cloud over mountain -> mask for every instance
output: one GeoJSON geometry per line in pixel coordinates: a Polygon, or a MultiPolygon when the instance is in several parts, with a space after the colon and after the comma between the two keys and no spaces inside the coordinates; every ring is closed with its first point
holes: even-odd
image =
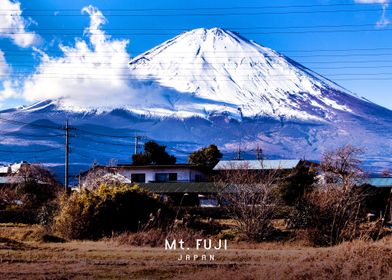
{"type": "Polygon", "coordinates": [[[0,0],[0,10],[4,12],[0,12],[0,37],[10,38],[15,44],[21,47],[25,48],[35,44],[38,40],[38,36],[33,32],[26,31],[26,29],[32,22],[32,20],[28,18],[27,19],[22,16],[21,6],[20,2],[15,2],[7,0],[0,0]]]}

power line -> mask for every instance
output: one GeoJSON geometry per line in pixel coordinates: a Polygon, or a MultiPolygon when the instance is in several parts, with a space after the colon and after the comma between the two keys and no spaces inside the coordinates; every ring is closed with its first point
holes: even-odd
{"type": "MultiPolygon", "coordinates": [[[[276,31],[254,32],[242,32],[241,35],[269,35],[282,34],[293,35],[297,34],[320,33],[345,33],[368,32],[380,32],[391,31],[392,28],[381,28],[379,29],[354,29],[332,30],[310,30],[288,31],[276,31]]],[[[108,34],[104,33],[96,34],[91,33],[85,36],[90,37],[95,37],[99,36],[104,37],[117,35],[115,36],[176,36],[180,34],[176,33],[144,33],[138,32],[140,33],[120,33],[108,34]]],[[[64,37],[73,36],[77,36],[81,34],[77,33],[60,33],[44,33],[39,35],[41,35],[66,36],[64,37]]],[[[22,35],[26,33],[17,33],[1,33],[7,35],[22,35]]]]}
{"type": "MultiPolygon", "coordinates": [[[[123,17],[127,16],[140,17],[173,17],[196,16],[246,16],[269,15],[281,15],[304,14],[343,13],[374,12],[380,12],[380,8],[374,9],[345,9],[323,10],[297,11],[281,11],[277,12],[273,11],[265,12],[266,11],[236,12],[229,12],[193,13],[186,13],[156,14],[152,14],[146,13],[142,14],[138,13],[122,13],[125,11],[119,10],[120,14],[114,14],[106,15],[112,17],[123,17]]],[[[86,14],[52,14],[41,14],[27,13],[22,16],[29,17],[27,16],[34,17],[86,17],[86,14]]],[[[4,13],[0,15],[1,16],[20,17],[20,14],[4,13]]]]}
{"type": "MultiPolygon", "coordinates": [[[[79,79],[83,78],[88,79],[99,79],[103,78],[108,79],[114,79],[118,78],[121,80],[137,81],[148,80],[153,80],[152,77],[129,78],[128,80],[129,75],[111,75],[99,74],[101,75],[66,73],[43,73],[41,74],[37,73],[35,77],[41,77],[48,78],[52,77],[57,78],[70,78],[79,79]]],[[[211,80],[205,80],[204,77],[212,77],[211,81],[221,81],[232,80],[232,77],[221,77],[224,79],[215,79],[216,74],[212,74],[204,73],[206,74],[197,75],[189,74],[177,75],[173,76],[175,77],[167,76],[173,78],[196,78],[198,81],[209,81],[211,80]],[[197,79],[198,77],[203,78],[203,79],[197,79]]],[[[337,73],[323,74],[331,77],[348,76],[359,75],[363,76],[378,75],[392,75],[392,72],[378,72],[374,73],[337,73]]],[[[256,76],[251,76],[255,78],[274,77],[280,77],[276,80],[280,80],[286,78],[292,78],[293,76],[289,74],[271,75],[262,73],[256,76]]],[[[248,75],[236,75],[236,77],[249,77],[249,73],[248,75]]],[[[250,78],[248,79],[239,79],[242,81],[247,81],[255,79],[250,78]]],[[[28,72],[23,74],[29,74],[28,72]]],[[[273,78],[268,80],[274,80],[273,78]]],[[[242,69],[237,69],[240,71],[242,69]]],[[[161,80],[161,78],[158,79],[161,80]]]]}
{"type": "MultiPolygon", "coordinates": [[[[288,50],[282,49],[278,50],[279,53],[283,53],[292,52],[299,53],[306,52],[304,53],[315,52],[337,52],[360,51],[371,51],[388,50],[392,50],[392,47],[376,47],[374,48],[351,48],[329,49],[308,49],[304,50],[294,49],[286,49],[288,50]]],[[[208,51],[204,50],[203,53],[214,53],[212,54],[219,53],[254,53],[258,50],[246,51],[236,51],[230,50],[218,51],[220,50],[208,51]]],[[[27,51],[25,50],[6,49],[2,48],[1,50],[5,52],[16,52],[16,53],[20,52],[22,53],[27,51]]],[[[45,53],[50,54],[64,54],[64,52],[62,51],[50,50],[46,50],[45,53]]],[[[186,54],[190,53],[194,53],[194,51],[177,51],[175,52],[166,52],[168,53],[175,54],[182,53],[186,54]]],[[[147,51],[145,50],[131,50],[132,52],[141,54],[147,51]]],[[[103,50],[98,53],[105,53],[112,54],[114,51],[105,51],[103,50]]],[[[263,48],[269,48],[261,46],[263,48]]]]}
{"type": "Polygon", "coordinates": [[[134,135],[128,135],[115,136],[111,134],[109,134],[99,133],[83,129],[77,127],[73,127],[74,130],[77,131],[87,134],[93,135],[96,136],[101,136],[105,137],[114,138],[129,139],[134,137],[134,135]]]}
{"type": "MultiPolygon", "coordinates": [[[[392,68],[392,65],[379,65],[377,66],[351,66],[329,67],[312,67],[311,70],[328,70],[349,69],[364,69],[387,68],[392,68]]],[[[130,68],[128,67],[100,67],[98,68],[94,66],[89,67],[87,66],[71,66],[71,64],[67,65],[65,65],[66,67],[65,68],[62,64],[61,68],[70,69],[86,69],[84,70],[90,69],[103,70],[101,69],[110,70],[130,70],[130,68]]],[[[35,65],[25,64],[13,64],[13,66],[18,66],[18,68],[30,68],[35,69],[36,67],[35,65]]],[[[245,65],[241,65],[241,72],[248,71],[254,71],[253,67],[249,66],[249,69],[244,69],[245,65]]],[[[40,67],[40,69],[58,69],[58,67],[53,65],[53,66],[44,67],[40,67]]],[[[199,68],[181,68],[180,70],[184,71],[185,70],[195,70],[199,68]]],[[[235,70],[238,68],[229,68],[227,65],[225,69],[231,70],[235,70]]],[[[30,74],[34,74],[34,72],[25,72],[30,74]]],[[[20,71],[16,71],[17,74],[20,71]]],[[[0,69],[2,68],[0,65],[0,69]]],[[[22,73],[24,73],[23,70],[22,73]]]]}
{"type": "MultiPolygon", "coordinates": [[[[323,54],[301,55],[291,55],[290,58],[327,57],[348,57],[379,56],[391,56],[392,53],[354,53],[350,54],[323,54]]],[[[71,55],[67,54],[66,57],[87,58],[113,58],[113,53],[107,55],[87,54],[77,54],[71,55]]],[[[249,54],[260,55],[266,58],[286,58],[287,56],[282,53],[277,53],[274,55],[270,55],[264,54],[255,50],[255,51],[246,53],[249,54]]],[[[12,51],[15,53],[7,54],[7,57],[30,57],[31,54],[20,51],[12,51]]],[[[229,58],[237,59],[243,58],[247,58],[252,59],[252,56],[246,56],[240,51],[237,52],[243,55],[230,55],[229,58]]],[[[211,54],[209,57],[207,53],[202,56],[205,58],[224,59],[228,56],[216,56],[215,54],[211,54]]],[[[113,64],[110,62],[99,62],[104,65],[107,64],[113,64]]],[[[170,57],[166,57],[158,56],[163,59],[170,57]]],[[[173,52],[169,54],[174,54],[173,52]]],[[[95,66],[97,68],[101,68],[99,67],[95,66]]]]}
{"type": "Polygon", "coordinates": [[[29,126],[43,128],[54,129],[59,130],[61,130],[64,129],[59,126],[54,126],[42,125],[38,124],[30,123],[14,120],[8,119],[1,117],[0,116],[0,120],[11,123],[16,124],[26,125],[29,126]]]}
{"type": "MultiPolygon", "coordinates": [[[[35,27],[33,31],[78,31],[83,32],[87,29],[90,31],[150,31],[171,31],[186,32],[193,29],[191,28],[45,28],[35,27]]],[[[373,23],[363,23],[361,24],[349,24],[327,25],[319,25],[303,26],[305,25],[297,26],[262,26],[264,27],[259,26],[255,27],[221,27],[221,29],[230,31],[235,32],[235,30],[253,30],[262,29],[260,30],[267,29],[295,29],[318,28],[330,28],[353,27],[363,27],[365,26],[370,27],[370,26],[374,27],[376,25],[373,23]]],[[[12,31],[16,28],[0,28],[0,30],[8,30],[12,31]]]]}
{"type": "MultiPolygon", "coordinates": [[[[189,11],[198,10],[227,10],[250,9],[274,9],[297,8],[303,8],[326,7],[357,6],[359,5],[355,3],[335,3],[333,4],[330,3],[326,4],[322,4],[300,5],[268,5],[248,6],[216,7],[203,7],[181,8],[167,8],[169,7],[161,8],[153,8],[155,7],[147,8],[142,8],[134,9],[136,8],[131,9],[127,8],[116,9],[110,8],[104,8],[98,9],[102,12],[121,11],[176,11],[191,10],[189,11]]],[[[54,12],[71,11],[79,12],[82,10],[80,9],[65,8],[59,9],[44,9],[28,8],[23,10],[24,12],[39,11],[47,11],[54,12]]],[[[12,11],[19,12],[19,9],[0,9],[0,11],[12,11]]]]}
{"type": "MultiPolygon", "coordinates": [[[[301,61],[302,64],[306,63],[310,64],[341,63],[364,63],[381,62],[379,63],[386,62],[392,62],[392,60],[376,60],[366,59],[364,60],[335,60],[313,61],[301,61]]],[[[175,64],[176,66],[187,65],[203,65],[206,63],[204,62],[179,62],[175,64]]],[[[166,62],[149,62],[145,64],[152,65],[170,65],[174,64],[171,62],[166,62]]],[[[134,61],[134,62],[131,61],[128,65],[130,65],[130,70],[132,70],[131,66],[132,67],[140,65],[138,63],[134,61]]],[[[110,63],[113,65],[126,65],[128,64],[126,63],[110,63]]],[[[290,57],[280,56],[276,56],[277,59],[278,58],[290,59],[290,57]]],[[[251,62],[260,64],[259,62],[255,61],[249,61],[246,63],[251,62]]],[[[89,61],[84,61],[80,63],[89,63],[89,61]]],[[[72,62],[68,63],[63,64],[68,65],[66,64],[72,65],[72,62]]],[[[0,76],[6,76],[5,74],[1,74],[0,76]]],[[[245,64],[244,64],[241,66],[249,66],[245,64]]],[[[97,69],[101,69],[98,67],[94,68],[97,69]]],[[[225,63],[226,60],[221,61],[225,63]]],[[[90,61],[90,63],[95,63],[92,61],[90,61]]],[[[251,59],[251,56],[247,58],[251,59]]],[[[236,62],[232,62],[233,65],[236,62]]],[[[271,57],[271,58],[275,58],[276,57],[271,57]]],[[[219,63],[219,61],[216,62],[219,63]]]]}
{"type": "Polygon", "coordinates": [[[0,152],[5,153],[10,153],[10,154],[14,153],[18,153],[22,154],[27,153],[33,154],[34,153],[40,153],[52,151],[58,151],[58,148],[51,148],[49,149],[36,150],[32,151],[34,150],[29,151],[11,150],[0,150],[0,152]]]}
{"type": "Polygon", "coordinates": [[[41,135],[28,134],[17,132],[9,132],[5,131],[3,135],[4,137],[11,136],[18,136],[29,137],[46,138],[59,137],[63,137],[66,135],[62,134],[45,135],[39,134],[41,135]]]}
{"type": "MultiPolygon", "coordinates": [[[[109,75],[103,76],[86,76],[78,75],[71,77],[73,75],[53,76],[49,76],[40,74],[38,78],[45,79],[50,79],[73,80],[84,79],[93,80],[110,81],[114,79],[117,81],[134,81],[138,82],[149,81],[153,81],[154,79],[150,77],[134,79],[135,78],[127,78],[123,75],[110,77],[109,75]]],[[[196,75],[178,75],[171,77],[170,76],[171,80],[176,79],[178,80],[186,78],[193,78],[200,82],[217,82],[232,81],[231,77],[223,77],[219,79],[214,78],[215,76],[202,75],[199,80],[196,75]],[[204,76],[211,77],[211,79],[205,79],[204,76]]],[[[329,77],[354,76],[372,76],[387,75],[391,75],[392,73],[388,72],[382,73],[360,73],[338,74],[324,74],[326,79],[329,77]]],[[[265,76],[268,77],[281,77],[274,79],[268,79],[268,81],[277,81],[292,80],[291,75],[279,76],[278,75],[272,76],[265,76]]],[[[260,78],[263,79],[266,77],[260,76],[255,76],[254,78],[242,79],[236,79],[236,81],[241,82],[258,82],[260,78]]],[[[334,78],[335,81],[339,80],[340,81],[355,80],[359,79],[334,78]]],[[[373,80],[373,78],[371,79],[364,78],[363,80],[373,80]]],[[[249,77],[244,75],[243,77],[249,77]]],[[[39,127],[45,127],[44,125],[39,127]]],[[[26,124],[29,125],[34,125],[32,124],[26,124]]],[[[49,128],[56,129],[51,127],[49,128]]]]}
{"type": "MultiPolygon", "coordinates": [[[[83,141],[87,141],[95,143],[109,145],[125,147],[132,147],[136,144],[131,143],[133,144],[117,143],[101,141],[93,139],[86,139],[78,138],[83,141]]],[[[105,137],[107,137],[106,135],[105,137]]],[[[116,138],[118,138],[117,136],[116,138]]]]}

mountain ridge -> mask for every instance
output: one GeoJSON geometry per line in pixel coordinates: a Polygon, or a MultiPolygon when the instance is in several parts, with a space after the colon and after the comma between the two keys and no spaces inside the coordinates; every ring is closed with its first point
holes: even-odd
{"type": "Polygon", "coordinates": [[[130,162],[135,135],[144,135],[167,146],[169,152],[176,155],[181,163],[185,161],[187,154],[201,147],[214,143],[229,157],[239,148],[250,151],[258,146],[264,150],[266,156],[272,158],[297,158],[318,159],[323,152],[348,143],[366,149],[364,157],[367,165],[376,170],[392,168],[392,159],[387,155],[392,154],[392,111],[362,98],[358,98],[339,86],[289,58],[228,31],[216,29],[198,29],[181,34],[134,58],[129,63],[130,79],[138,81],[141,91],[132,102],[113,107],[74,108],[65,104],[62,99],[41,101],[31,105],[0,111],[0,128],[4,132],[0,140],[0,161],[11,162],[29,159],[54,166],[62,166],[64,139],[61,129],[67,119],[75,130],[71,130],[71,162],[86,169],[93,161],[105,164],[114,158],[122,162],[130,162]],[[34,152],[53,147],[51,152],[38,154],[34,152]],[[48,122],[58,130],[52,130],[44,127],[48,122]],[[22,153],[1,153],[8,150],[22,153]],[[279,72],[286,79],[279,79],[279,72]],[[243,75],[247,77],[242,83],[243,75]]]}

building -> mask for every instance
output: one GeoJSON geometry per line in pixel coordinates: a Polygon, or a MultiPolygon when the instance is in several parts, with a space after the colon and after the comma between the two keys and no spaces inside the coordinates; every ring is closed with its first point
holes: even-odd
{"type": "Polygon", "coordinates": [[[26,167],[30,165],[28,162],[24,161],[21,161],[23,162],[4,165],[0,166],[0,177],[4,177],[12,175],[17,173],[21,168],[26,167]]]}
{"type": "Polygon", "coordinates": [[[205,175],[198,166],[190,164],[174,164],[172,165],[148,165],[144,166],[124,165],[120,165],[116,166],[116,171],[120,174],[129,179],[134,183],[153,183],[176,182],[201,182],[205,181],[205,175]]]}
{"type": "Polygon", "coordinates": [[[186,164],[175,164],[171,165],[147,165],[143,166],[127,165],[119,165],[111,167],[103,166],[94,166],[89,170],[81,174],[81,181],[84,182],[88,174],[95,173],[101,176],[108,173],[121,175],[132,183],[156,183],[201,182],[205,181],[205,174],[196,165],[186,164]]]}
{"type": "Polygon", "coordinates": [[[213,170],[217,172],[221,171],[240,170],[258,171],[267,170],[291,170],[303,164],[309,166],[314,166],[318,165],[318,163],[305,160],[297,159],[291,160],[225,160],[221,161],[215,166],[213,170]]]}
{"type": "Polygon", "coordinates": [[[9,186],[13,184],[17,183],[23,179],[19,177],[18,178],[17,174],[21,168],[25,168],[31,165],[25,161],[21,161],[23,162],[4,165],[0,166],[0,186],[9,186]]]}
{"type": "Polygon", "coordinates": [[[227,160],[221,161],[213,168],[216,178],[220,178],[224,181],[234,183],[249,182],[259,182],[260,180],[277,178],[286,176],[294,169],[301,166],[305,166],[310,168],[319,166],[318,163],[305,160],[296,159],[292,160],[227,160]]]}
{"type": "Polygon", "coordinates": [[[204,183],[206,178],[204,173],[198,166],[189,164],[175,164],[171,165],[147,165],[143,166],[127,165],[119,165],[111,167],[101,166],[94,166],[89,170],[81,174],[80,179],[80,187],[85,188],[98,187],[101,182],[118,182],[124,184],[137,184],[144,189],[157,194],[161,195],[162,199],[169,199],[178,205],[199,205],[201,199],[209,196],[216,191],[212,183],[204,183]]]}
{"type": "Polygon", "coordinates": [[[388,188],[392,190],[392,178],[386,177],[381,177],[377,178],[368,178],[366,181],[366,183],[374,187],[381,188],[388,188]]]}

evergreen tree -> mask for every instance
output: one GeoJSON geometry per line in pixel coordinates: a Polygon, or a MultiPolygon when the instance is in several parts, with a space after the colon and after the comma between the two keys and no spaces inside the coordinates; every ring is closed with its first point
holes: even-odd
{"type": "Polygon", "coordinates": [[[293,205],[299,199],[303,196],[305,192],[311,190],[313,186],[316,181],[315,175],[315,171],[304,164],[301,164],[295,168],[286,176],[282,179],[279,185],[279,191],[282,199],[289,205],[293,205]]]}
{"type": "Polygon", "coordinates": [[[212,171],[212,170],[222,157],[223,156],[216,145],[212,144],[207,147],[202,148],[194,152],[188,157],[188,161],[189,163],[197,165],[205,169],[205,171],[212,171]]]}
{"type": "Polygon", "coordinates": [[[160,145],[157,143],[153,141],[149,141],[144,144],[144,152],[141,154],[133,154],[132,157],[133,165],[147,165],[151,164],[164,165],[175,164],[176,162],[176,157],[172,155],[169,155],[166,151],[166,146],[162,145],[160,145]]]}

